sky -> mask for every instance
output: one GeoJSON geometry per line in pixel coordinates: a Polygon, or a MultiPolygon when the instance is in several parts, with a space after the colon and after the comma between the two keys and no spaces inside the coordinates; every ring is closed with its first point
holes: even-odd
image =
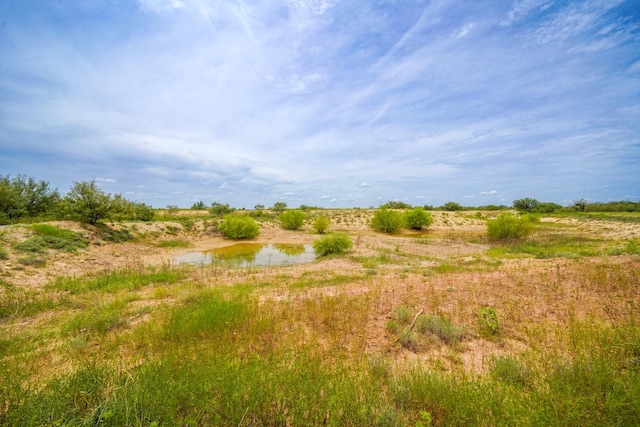
{"type": "Polygon", "coordinates": [[[48,182],[63,194],[76,182],[95,180],[104,191],[158,207],[173,205],[188,208],[197,201],[227,203],[237,208],[286,202],[288,206],[375,207],[390,200],[437,207],[451,200],[466,206],[507,205],[524,196],[565,205],[578,201],[640,200],[640,3],[636,0],[476,0],[0,0],[0,175],[24,175],[48,182]]]}

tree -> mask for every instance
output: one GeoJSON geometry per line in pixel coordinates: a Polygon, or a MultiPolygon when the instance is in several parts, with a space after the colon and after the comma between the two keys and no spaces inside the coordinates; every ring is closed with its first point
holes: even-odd
{"type": "Polygon", "coordinates": [[[561,210],[562,206],[558,204],[551,202],[541,202],[532,210],[533,212],[542,213],[550,213],[561,210]]]}
{"type": "Polygon", "coordinates": [[[202,201],[198,201],[192,205],[191,210],[206,210],[207,208],[204,202],[202,201]]]}
{"type": "Polygon", "coordinates": [[[442,207],[443,210],[448,211],[458,211],[463,209],[463,208],[459,203],[452,201],[445,203],[442,207]]]}
{"type": "Polygon", "coordinates": [[[413,209],[404,213],[404,220],[406,227],[411,229],[418,230],[429,226],[433,223],[433,219],[430,213],[426,212],[423,208],[417,207],[413,209]]]}
{"type": "Polygon", "coordinates": [[[402,214],[399,212],[385,208],[380,208],[376,210],[376,211],[370,225],[373,229],[380,232],[389,233],[394,233],[403,227],[404,222],[402,214]]]}
{"type": "Polygon", "coordinates": [[[23,175],[19,175],[12,179],[8,176],[0,177],[0,218],[4,218],[13,219],[23,217],[35,217],[51,213],[59,202],[60,198],[58,191],[50,188],[49,183],[45,181],[37,181],[33,178],[23,175]]]}
{"type": "Polygon", "coordinates": [[[272,208],[271,208],[274,212],[279,213],[281,213],[285,211],[287,207],[287,203],[285,202],[276,202],[272,208]]]}
{"type": "Polygon", "coordinates": [[[65,197],[65,201],[68,207],[71,216],[83,222],[94,224],[100,220],[108,217],[112,212],[121,199],[120,196],[116,197],[104,192],[99,188],[94,180],[87,182],[74,182],[74,185],[65,197]]]}
{"type": "Polygon", "coordinates": [[[537,200],[532,198],[524,198],[522,199],[518,199],[514,201],[513,202],[513,207],[520,211],[524,211],[531,212],[541,203],[537,200]]]}
{"type": "Polygon", "coordinates": [[[212,215],[219,217],[232,213],[235,209],[229,206],[231,205],[227,204],[224,204],[217,202],[213,202],[209,211],[212,215]]]}
{"type": "Polygon", "coordinates": [[[394,201],[389,201],[384,204],[380,205],[381,208],[394,209],[410,209],[413,207],[409,204],[401,201],[393,200],[394,201]]]}
{"type": "Polygon", "coordinates": [[[577,211],[581,212],[585,212],[587,209],[588,202],[584,199],[580,199],[574,203],[574,207],[577,211]]]}

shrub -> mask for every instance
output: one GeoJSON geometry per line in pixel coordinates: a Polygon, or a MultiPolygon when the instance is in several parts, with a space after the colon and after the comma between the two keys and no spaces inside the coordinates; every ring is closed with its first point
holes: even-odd
{"type": "Polygon", "coordinates": [[[313,245],[315,252],[318,256],[324,256],[332,254],[341,254],[351,249],[352,245],[351,238],[346,234],[340,233],[323,237],[313,242],[313,245]]]}
{"type": "Polygon", "coordinates": [[[384,208],[381,208],[376,210],[376,211],[370,225],[375,230],[379,232],[390,233],[394,233],[398,231],[402,227],[404,223],[402,214],[396,211],[384,208]]]}
{"type": "Polygon", "coordinates": [[[305,217],[304,213],[298,210],[291,210],[281,213],[278,218],[280,221],[283,229],[292,230],[297,230],[303,225],[305,217]]]}
{"type": "Polygon", "coordinates": [[[9,259],[9,255],[7,250],[5,248],[1,247],[0,248],[0,260],[5,260],[9,259]]]}
{"type": "Polygon", "coordinates": [[[490,239],[493,240],[519,239],[528,236],[533,230],[533,225],[527,217],[519,218],[511,213],[502,213],[493,220],[488,221],[487,225],[487,229],[490,239]]]}
{"type": "Polygon", "coordinates": [[[218,229],[226,238],[235,239],[247,239],[256,237],[259,233],[259,227],[255,220],[249,216],[245,215],[241,216],[234,216],[230,215],[225,216],[223,222],[219,225],[218,229]]]}
{"type": "Polygon", "coordinates": [[[229,206],[231,205],[227,204],[222,204],[217,202],[213,202],[210,209],[209,210],[210,214],[217,217],[222,217],[231,213],[236,209],[233,208],[229,206]]]}
{"type": "Polygon", "coordinates": [[[322,234],[327,230],[330,225],[331,222],[329,217],[322,215],[317,217],[316,217],[315,221],[314,219],[313,227],[317,233],[322,234]]]}
{"type": "Polygon", "coordinates": [[[417,207],[413,209],[404,213],[404,220],[406,227],[411,229],[418,230],[422,229],[424,227],[429,227],[433,223],[433,219],[430,213],[426,212],[423,208],[417,207]]]}

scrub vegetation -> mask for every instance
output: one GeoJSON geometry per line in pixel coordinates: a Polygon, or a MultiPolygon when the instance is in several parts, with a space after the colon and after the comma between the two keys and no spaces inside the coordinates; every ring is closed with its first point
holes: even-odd
{"type": "MultiPolygon", "coordinates": [[[[527,220],[530,233],[494,240],[490,228],[506,211],[429,210],[432,220],[427,229],[380,233],[370,227],[380,209],[306,210],[310,221],[295,231],[283,230],[276,215],[262,208],[259,216],[228,214],[221,219],[206,210],[155,211],[156,222],[113,222],[107,229],[128,239],[105,239],[105,224],[82,224],[70,221],[0,226],[0,425],[40,426],[203,425],[239,426],[262,425],[359,425],[392,426],[529,425],[640,425],[640,218],[635,212],[562,212],[510,215],[505,224],[527,220]],[[170,260],[189,246],[222,248],[232,244],[217,233],[228,224],[249,219],[256,225],[258,242],[313,244],[319,258],[305,265],[250,267],[177,265],[170,260]],[[311,219],[326,215],[335,230],[319,237],[311,219]]],[[[414,207],[391,207],[385,212],[410,212],[414,207]]]]}

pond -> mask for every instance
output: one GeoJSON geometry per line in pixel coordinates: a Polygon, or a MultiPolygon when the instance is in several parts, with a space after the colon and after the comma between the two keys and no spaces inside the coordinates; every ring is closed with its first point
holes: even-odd
{"type": "Polygon", "coordinates": [[[174,259],[175,264],[212,265],[219,265],[233,267],[265,266],[292,265],[312,262],[316,258],[314,250],[310,245],[294,244],[273,244],[251,243],[240,243],[229,246],[200,252],[189,252],[174,259]]]}

